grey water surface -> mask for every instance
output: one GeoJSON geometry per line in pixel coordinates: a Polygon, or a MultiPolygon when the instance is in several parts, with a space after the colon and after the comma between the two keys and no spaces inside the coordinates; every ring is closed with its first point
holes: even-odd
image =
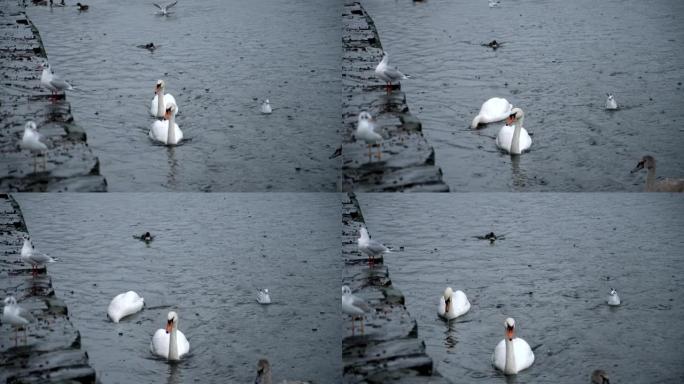
{"type": "Polygon", "coordinates": [[[101,173],[108,179],[109,191],[332,191],[336,189],[338,160],[328,158],[339,145],[338,127],[340,112],[340,3],[333,1],[258,1],[180,0],[169,17],[158,16],[152,2],[130,0],[116,1],[92,0],[88,12],[78,12],[75,7],[27,7],[27,13],[40,32],[53,70],[78,88],[67,95],[75,120],[87,132],[89,144],[101,162],[101,173]],[[153,143],[147,136],[153,118],[148,112],[157,79],[165,79],[168,92],[175,96],[179,110],[176,121],[187,140],[177,147],[169,148],[153,143]],[[259,106],[266,97],[272,102],[273,114],[261,115],[259,106]],[[151,43],[159,47],[152,53],[136,46],[151,43]]]}
{"type": "Polygon", "coordinates": [[[286,379],[313,380],[319,383],[341,382],[341,350],[339,294],[340,221],[328,219],[339,214],[339,197],[335,194],[147,194],[21,194],[15,195],[20,204],[35,247],[60,259],[48,268],[58,296],[67,302],[72,320],[81,333],[83,346],[102,383],[125,383],[254,382],[258,358],[267,357],[272,364],[274,383],[286,379]],[[164,325],[169,310],[178,311],[180,329],[190,341],[190,354],[176,365],[151,355],[149,346],[153,333],[164,325]],[[137,291],[146,301],[142,312],[115,324],[107,320],[107,307],[113,296],[129,290],[137,291]],[[264,307],[256,302],[256,288],[269,287],[273,304],[264,307]],[[132,237],[149,230],[156,238],[148,245],[132,237]]]}
{"type": "Polygon", "coordinates": [[[678,195],[654,194],[635,194],[469,193],[445,195],[426,194],[414,195],[362,194],[359,199],[370,235],[396,250],[384,258],[393,282],[405,295],[408,310],[418,321],[418,336],[424,340],[439,372],[456,383],[587,383],[594,368],[608,371],[612,383],[671,383],[684,381],[684,354],[680,345],[684,335],[684,265],[682,236],[684,200],[678,195]],[[515,317],[517,334],[535,348],[535,361],[531,368],[507,379],[492,367],[490,359],[496,345],[504,336],[505,317],[515,317]],[[464,291],[472,305],[469,312],[449,325],[436,316],[439,299],[447,285],[464,291]],[[611,288],[615,288],[623,301],[620,307],[609,307],[605,301],[611,288]],[[492,244],[474,237],[491,231],[506,237],[492,244]]]}
{"type": "Polygon", "coordinates": [[[684,101],[684,2],[677,0],[607,0],[603,1],[581,0],[502,0],[499,7],[490,8],[486,0],[430,0],[425,2],[364,0],[363,5],[374,19],[384,48],[390,54],[390,63],[413,77],[401,82],[410,108],[421,120],[428,140],[436,147],[436,163],[444,170],[444,179],[453,191],[643,191],[645,173],[633,175],[629,172],[643,155],[651,154],[658,160],[658,175],[684,178],[684,156],[680,153],[683,143],[684,101]],[[468,127],[483,102],[492,97],[503,97],[525,111],[525,128],[533,134],[531,152],[514,158],[497,150],[494,138],[503,123],[494,123],[474,132],[468,127]],[[604,110],[607,92],[614,93],[620,108],[617,112],[604,110]],[[495,39],[503,45],[496,51],[482,45],[495,39]]]}

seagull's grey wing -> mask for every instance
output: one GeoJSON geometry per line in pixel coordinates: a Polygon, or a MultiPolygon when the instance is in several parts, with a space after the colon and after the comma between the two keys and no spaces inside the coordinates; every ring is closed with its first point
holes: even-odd
{"type": "Polygon", "coordinates": [[[51,81],[50,82],[51,86],[52,86],[60,90],[68,90],[72,89],[72,86],[67,82],[63,80],[55,78],[51,81]]]}
{"type": "Polygon", "coordinates": [[[383,244],[373,240],[370,240],[368,247],[368,249],[371,253],[376,254],[387,252],[389,249],[384,245],[383,244]]]}
{"type": "Polygon", "coordinates": [[[30,259],[40,264],[42,264],[49,263],[54,261],[54,259],[48,255],[44,253],[33,253],[30,257],[30,259]]]}
{"type": "Polygon", "coordinates": [[[29,311],[24,308],[17,305],[18,309],[18,315],[23,318],[30,322],[32,322],[35,320],[33,316],[29,311]]]}
{"type": "Polygon", "coordinates": [[[157,7],[157,8],[161,10],[163,9],[159,4],[155,3],[152,4],[157,7]]]}
{"type": "Polygon", "coordinates": [[[391,68],[387,68],[383,73],[393,81],[402,79],[406,76],[405,75],[396,69],[391,68]]]}
{"type": "Polygon", "coordinates": [[[177,4],[177,1],[174,2],[170,4],[165,7],[167,10],[173,7],[177,4]]]}
{"type": "Polygon", "coordinates": [[[365,312],[367,312],[371,311],[371,308],[366,301],[356,296],[352,295],[352,304],[353,306],[361,309],[365,312]]]}

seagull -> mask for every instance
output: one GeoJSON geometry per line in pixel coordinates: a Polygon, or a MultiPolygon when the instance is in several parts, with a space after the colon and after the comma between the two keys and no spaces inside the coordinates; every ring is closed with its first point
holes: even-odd
{"type": "Polygon", "coordinates": [[[379,160],[381,156],[382,136],[374,131],[375,129],[375,125],[373,117],[368,112],[364,111],[359,114],[355,136],[357,139],[365,141],[368,147],[368,157],[370,162],[372,158],[371,151],[371,146],[377,146],[378,148],[376,156],[379,160]]]}
{"type": "Polygon", "coordinates": [[[498,0],[489,0],[489,6],[490,8],[497,7],[500,5],[500,1],[498,0]]]}
{"type": "Polygon", "coordinates": [[[605,109],[610,110],[617,110],[618,108],[617,102],[615,100],[613,94],[608,93],[607,96],[605,107],[605,109]]]}
{"type": "Polygon", "coordinates": [[[366,301],[352,294],[351,290],[349,286],[346,285],[342,287],[342,309],[345,314],[351,315],[352,319],[352,335],[354,332],[354,323],[356,318],[360,316],[361,327],[361,331],[363,335],[364,329],[364,321],[363,317],[367,312],[371,312],[371,308],[366,301]]]}
{"type": "Polygon", "coordinates": [[[364,254],[368,255],[369,259],[369,264],[373,263],[376,256],[381,256],[386,253],[390,253],[392,251],[381,243],[377,241],[370,239],[367,229],[365,227],[361,227],[359,231],[359,237],[357,240],[357,244],[360,251],[364,254]]]}
{"type": "Polygon", "coordinates": [[[37,268],[41,267],[48,263],[52,263],[56,261],[55,259],[46,254],[42,253],[35,252],[35,251],[31,242],[29,238],[24,238],[24,242],[22,248],[20,257],[23,262],[32,265],[32,271],[35,276],[37,272],[37,268]]]}
{"type": "Polygon", "coordinates": [[[402,79],[408,79],[410,76],[405,75],[399,71],[395,68],[389,67],[388,62],[389,58],[387,53],[383,51],[383,57],[381,61],[377,66],[375,70],[375,73],[378,78],[386,82],[386,90],[388,94],[391,93],[391,88],[392,82],[396,82],[402,79]]]}
{"type": "Polygon", "coordinates": [[[28,311],[18,305],[16,300],[12,295],[6,297],[4,301],[5,306],[4,306],[2,318],[2,322],[11,324],[15,331],[15,346],[17,342],[17,335],[18,329],[23,328],[24,330],[24,338],[27,339],[26,330],[26,326],[34,319],[28,311]]]}
{"type": "Polygon", "coordinates": [[[607,298],[607,302],[609,306],[619,306],[621,302],[619,296],[616,291],[616,290],[611,288],[611,291],[607,298]]]}
{"type": "Polygon", "coordinates": [[[263,289],[258,289],[257,296],[257,302],[260,304],[264,304],[264,305],[272,303],[271,302],[269,292],[267,288],[263,289]]]}
{"type": "Polygon", "coordinates": [[[171,14],[171,12],[169,12],[169,9],[173,7],[177,4],[177,1],[174,1],[174,2],[167,5],[162,6],[156,3],[153,3],[153,5],[157,7],[159,9],[158,14],[160,15],[167,16],[171,14]]]}
{"type": "Polygon", "coordinates": [[[67,90],[73,90],[74,88],[67,82],[61,79],[53,73],[49,64],[46,59],[39,67],[42,68],[41,81],[41,85],[51,91],[53,96],[60,92],[67,90]]]}
{"type": "MultiPolygon", "coordinates": [[[[36,124],[32,121],[28,121],[25,125],[24,133],[23,134],[22,139],[19,144],[22,149],[29,149],[34,156],[34,173],[37,169],[37,156],[43,154],[47,152],[47,147],[45,143],[41,142],[41,140],[43,137],[37,130],[36,124]]],[[[47,167],[46,160],[47,155],[45,155],[44,159],[44,169],[48,168],[47,167]]]]}
{"type": "Polygon", "coordinates": [[[266,100],[261,104],[261,108],[260,109],[262,114],[270,114],[272,113],[272,109],[270,103],[268,99],[264,99],[266,100]]]}

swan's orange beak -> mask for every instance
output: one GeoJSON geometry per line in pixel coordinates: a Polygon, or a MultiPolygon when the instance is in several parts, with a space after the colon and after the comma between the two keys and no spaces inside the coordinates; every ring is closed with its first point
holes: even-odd
{"type": "Polygon", "coordinates": [[[171,109],[167,109],[164,115],[164,117],[166,120],[170,120],[171,112],[172,114],[171,109]]]}
{"type": "Polygon", "coordinates": [[[512,327],[507,326],[506,329],[506,337],[510,340],[512,340],[514,336],[514,328],[512,327]]]}
{"type": "Polygon", "coordinates": [[[168,319],[167,324],[165,329],[167,334],[171,332],[173,327],[173,321],[168,319]]]}
{"type": "Polygon", "coordinates": [[[507,117],[505,122],[506,122],[507,125],[510,125],[515,122],[515,118],[514,115],[510,115],[512,116],[507,117]]]}

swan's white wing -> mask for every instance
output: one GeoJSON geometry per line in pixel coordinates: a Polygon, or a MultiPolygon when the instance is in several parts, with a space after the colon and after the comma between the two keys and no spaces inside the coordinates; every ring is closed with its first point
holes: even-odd
{"type": "Polygon", "coordinates": [[[129,291],[118,295],[110,302],[108,309],[108,315],[113,322],[118,323],[120,319],[133,314],[141,310],[144,304],[144,299],[135,292],[133,291],[129,291]]]}
{"type": "Polygon", "coordinates": [[[162,116],[157,116],[158,108],[158,95],[157,97],[156,93],[151,102],[150,109],[150,114],[153,116],[160,117],[164,117],[162,116]]]}
{"type": "Polygon", "coordinates": [[[189,341],[187,339],[183,333],[179,330],[177,330],[177,342],[178,346],[179,358],[188,353],[189,353],[190,347],[189,341]]]}
{"type": "Polygon", "coordinates": [[[452,306],[455,317],[461,316],[468,312],[471,306],[464,292],[458,289],[453,295],[452,300],[452,306]]]}
{"type": "Polygon", "coordinates": [[[446,317],[445,310],[446,312],[446,304],[443,294],[441,297],[440,295],[440,300],[438,308],[438,315],[442,317],[446,317]]]}
{"type": "Polygon", "coordinates": [[[155,333],[151,341],[150,348],[152,353],[159,356],[164,358],[168,358],[169,347],[170,335],[166,333],[165,329],[159,328],[155,333]]]}
{"type": "Polygon", "coordinates": [[[163,143],[166,143],[167,138],[168,120],[157,120],[152,123],[151,128],[149,132],[149,137],[154,140],[159,141],[163,143]]]}
{"type": "Polygon", "coordinates": [[[480,111],[482,118],[481,123],[488,123],[505,120],[510,114],[512,109],[511,105],[506,99],[502,98],[494,97],[496,98],[491,98],[484,103],[483,104],[480,111]]]}
{"type": "Polygon", "coordinates": [[[496,346],[494,351],[492,355],[492,364],[498,369],[502,371],[505,369],[506,351],[505,340],[502,339],[496,346]]]}
{"type": "Polygon", "coordinates": [[[534,363],[535,357],[533,352],[528,343],[524,340],[520,338],[513,338],[513,345],[515,353],[515,359],[517,367],[518,372],[523,370],[529,367],[534,363]]]}
{"type": "Polygon", "coordinates": [[[521,127],[520,140],[520,148],[521,152],[523,152],[527,150],[531,147],[532,141],[532,140],[529,134],[524,127],[522,129],[521,127]]]}
{"type": "Polygon", "coordinates": [[[504,125],[500,130],[498,134],[496,140],[496,146],[510,153],[511,144],[513,135],[514,126],[504,125]]]}
{"type": "Polygon", "coordinates": [[[164,96],[164,103],[167,107],[172,103],[176,105],[176,114],[178,114],[179,110],[178,105],[173,95],[166,93],[164,96]]]}

